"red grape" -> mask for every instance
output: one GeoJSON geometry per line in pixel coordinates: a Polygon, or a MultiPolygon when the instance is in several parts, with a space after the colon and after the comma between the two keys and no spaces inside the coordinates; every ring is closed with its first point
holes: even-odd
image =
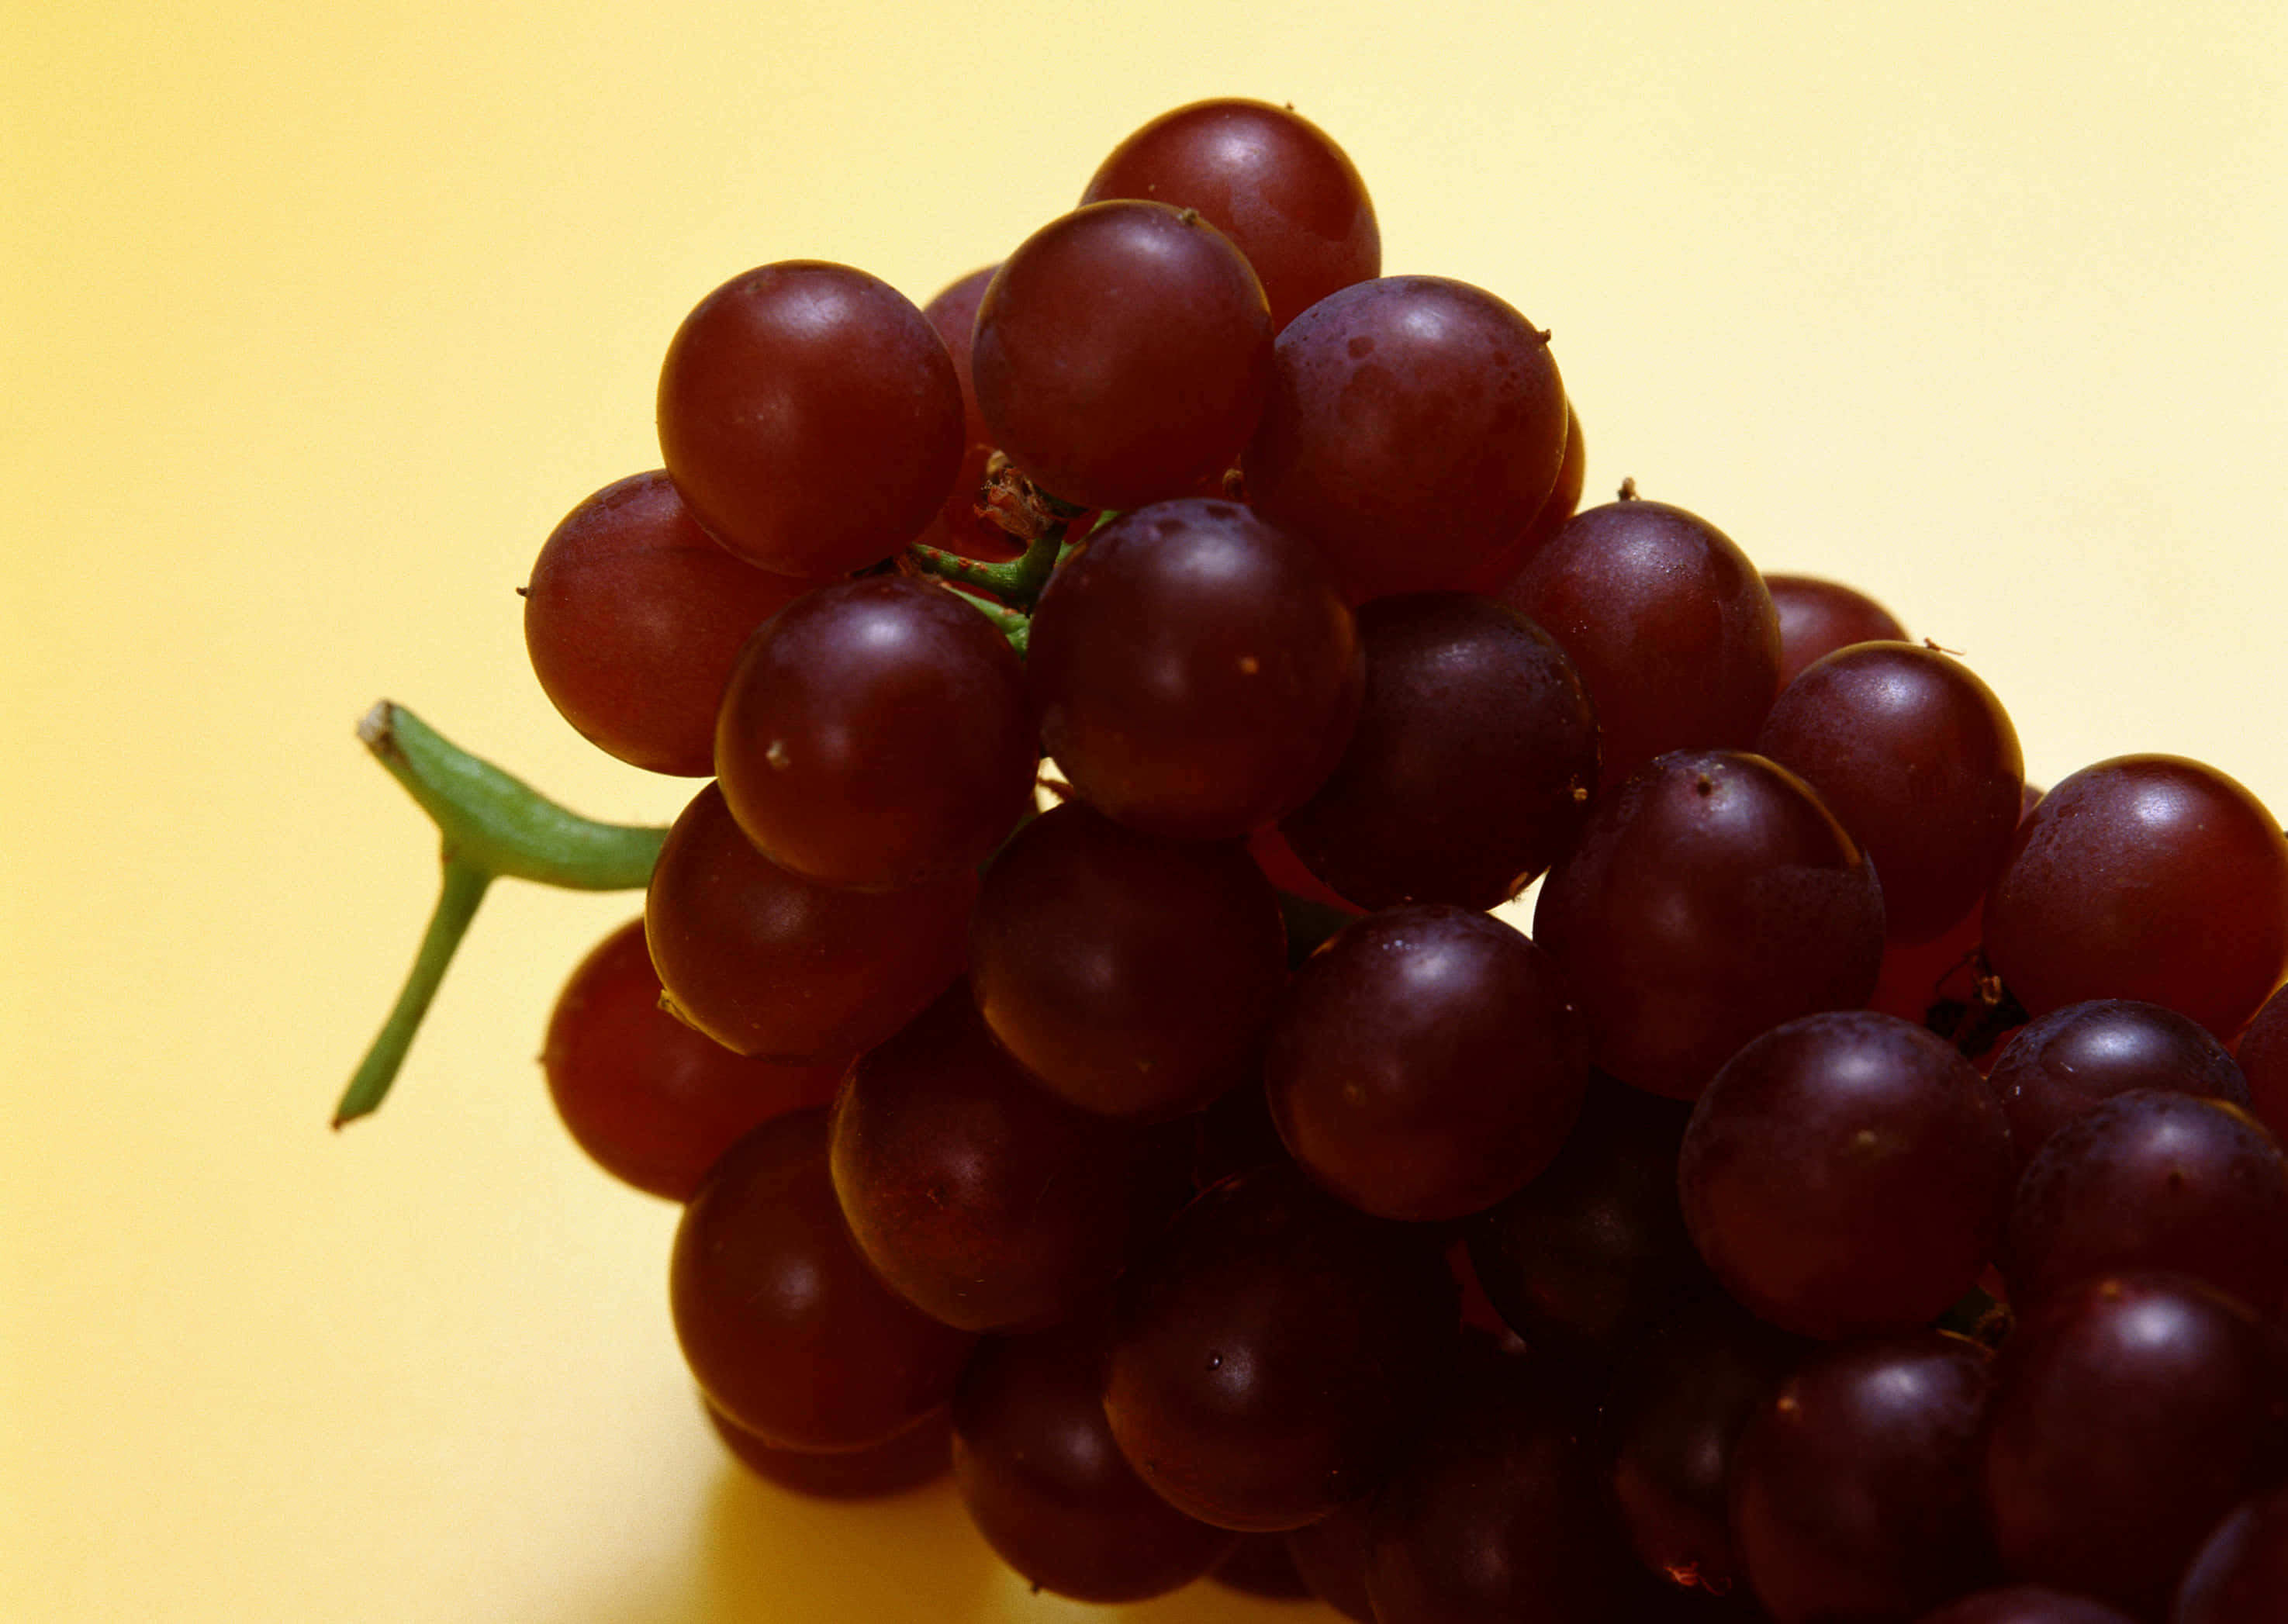
{"type": "Polygon", "coordinates": [[[1284,977],[1284,932],[1275,894],[1238,843],[1176,842],[1135,833],[1076,802],[1045,813],[1013,839],[990,869],[975,910],[971,980],[978,1006],[999,1042],[1051,1090],[1078,1106],[1111,1115],[1162,1120],[1200,1107],[1251,1073],[1284,977]]]}
{"type": "Polygon", "coordinates": [[[1083,205],[1119,198],[1144,199],[1198,211],[1233,242],[1261,280],[1275,330],[1339,288],[1379,274],[1380,244],[1378,224],[1363,183],[1347,156],[1325,133],[1291,110],[1257,101],[1221,99],[1192,103],[1156,117],[1122,141],[1094,174],[1080,199],[1083,205]]]}
{"type": "Polygon", "coordinates": [[[1034,614],[1027,678],[1040,714],[1043,741],[1081,796],[1112,819],[1149,833],[1200,840],[1243,836],[1301,804],[1339,759],[1356,716],[1364,670],[1354,620],[1309,550],[1236,503],[1188,498],[1127,513],[1085,540],[1056,572],[1034,614]]]}
{"type": "Polygon", "coordinates": [[[801,1062],[854,1054],[887,1038],[958,975],[976,875],[965,867],[913,891],[877,896],[828,887],[779,868],[756,850],[732,818],[719,786],[711,783],[689,804],[671,829],[652,875],[646,906],[646,935],[655,966],[677,1012],[711,1037],[741,1053],[801,1062]]]}
{"type": "Polygon", "coordinates": [[[1064,501],[1086,508],[1130,508],[1183,495],[1232,465],[1257,424],[1269,384],[1273,329],[1261,284],[1238,249],[1196,211],[1140,201],[1094,202],[1049,224],[1022,243],[999,268],[978,308],[971,356],[977,401],[993,441],[1035,482],[1064,501]]]}
{"type": "Polygon", "coordinates": [[[917,308],[886,283],[852,267],[808,260],[762,265],[723,284],[692,310],[671,341],[660,378],[656,412],[664,463],[697,521],[736,554],[770,571],[816,579],[844,574],[883,558],[918,535],[946,496],[963,451],[961,392],[944,345],[917,308]]]}
{"type": "Polygon", "coordinates": [[[1545,333],[1490,292],[1450,279],[1410,275],[1357,282],[1314,305],[1278,336],[1272,391],[1243,463],[1250,502],[1268,519],[1322,549],[1350,601],[1460,585],[1529,525],[1549,498],[1563,460],[1567,407],[1545,333]]]}
{"type": "Polygon", "coordinates": [[[600,1166],[633,1186],[674,1200],[686,1200],[723,1152],[759,1123],[794,1109],[829,1103],[849,1065],[846,1059],[792,1066],[739,1055],[660,1010],[661,990],[638,917],[608,936],[576,970],[560,994],[548,1024],[541,1058],[553,1105],[572,1137],[600,1166]]]}
{"type": "Polygon", "coordinates": [[[2239,783],[2212,767],[2173,756],[2133,756],[2111,759],[2075,772],[2049,791],[2021,826],[1983,906],[1984,947],[1990,963],[2030,1013],[2038,1016],[2089,998],[2130,998],[2157,1003],[2183,1013],[2221,1038],[2235,1037],[2288,973],[2288,844],[2276,819],[2239,783]]]}
{"type": "Polygon", "coordinates": [[[828,1171],[828,1113],[813,1108],[783,1115],[754,1130],[718,1164],[687,1206],[676,1234],[670,1271],[671,1303],[679,1343],[702,1391],[727,1418],[775,1447],[830,1451],[870,1448],[886,1443],[948,1401],[973,1338],[932,1319],[885,1288],[861,1256],[841,1216],[828,1171]]]}
{"type": "Polygon", "coordinates": [[[1883,946],[1882,901],[1875,875],[1847,834],[1802,780],[1760,757],[1727,752],[1678,752],[1660,757],[1595,804],[1577,844],[1550,872],[1536,905],[1535,938],[1569,976],[1590,1023],[1592,1061],[1627,1083],[1680,1098],[1696,1097],[1721,1064],[1752,1037],[1798,1015],[1862,1005],[1875,986],[1883,946]]]}
{"type": "Polygon", "coordinates": [[[1906,630],[1887,608],[1854,588],[1819,578],[1791,574],[1767,574],[1763,578],[1777,614],[1782,642],[1779,684],[1783,689],[1813,662],[1841,648],[1863,642],[1907,642],[1906,630]]]}
{"type": "Polygon", "coordinates": [[[596,492],[574,509],[544,543],[524,592],[524,636],[536,676],[552,703],[581,734],[622,760],[655,772],[701,778],[712,774],[715,717],[725,684],[747,635],[815,583],[757,568],[729,553],[693,520],[664,471],[632,476],[596,492]]]}
{"type": "Polygon", "coordinates": [[[1945,1041],[1897,1018],[1863,1010],[1815,1015],[1782,1026],[1748,1042],[1717,1074],[1697,1103],[1680,1153],[1680,1190],[1686,1222],[1703,1256],[1732,1295],[1765,1319],[1803,1335],[1825,1338],[1909,1331],[1937,1316],[1975,1281],[2001,1237],[2014,1174],[2006,1121],[1990,1085],[1945,1041]]]}
{"type": "Polygon", "coordinates": [[[943,879],[989,857],[1032,804],[1037,754],[1021,664],[1001,632],[952,592],[927,581],[875,575],[820,588],[790,606],[749,640],[724,692],[714,749],[721,791],[733,816],[759,849],[778,867],[823,883],[868,891],[894,891],[943,879]]]}

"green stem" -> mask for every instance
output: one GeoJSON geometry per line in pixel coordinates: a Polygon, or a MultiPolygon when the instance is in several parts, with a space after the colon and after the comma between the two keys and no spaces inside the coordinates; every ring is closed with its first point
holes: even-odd
{"type": "Polygon", "coordinates": [[[361,721],[358,736],[430,816],[442,836],[441,890],[410,972],[393,1009],[335,1109],[335,1128],[377,1110],[399,1072],[416,1034],[491,881],[505,875],[573,889],[604,891],[644,887],[667,831],[663,828],[605,824],[572,812],[490,764],[450,743],[409,711],[385,700],[361,721]]]}
{"type": "Polygon", "coordinates": [[[493,877],[486,870],[449,857],[444,860],[442,885],[414,964],[393,1009],[337,1105],[331,1125],[337,1129],[377,1109],[385,1097],[457,947],[467,931],[493,877]]]}
{"type": "Polygon", "coordinates": [[[1007,606],[1029,611],[1037,600],[1059,558],[1065,527],[1059,524],[1028,543],[1025,552],[1017,559],[989,564],[918,543],[909,547],[908,555],[924,569],[941,578],[991,591],[1007,606]]]}
{"type": "Polygon", "coordinates": [[[1031,620],[1029,614],[1022,611],[961,594],[957,594],[996,625],[1002,632],[1021,660],[1028,654],[1031,620]]]}

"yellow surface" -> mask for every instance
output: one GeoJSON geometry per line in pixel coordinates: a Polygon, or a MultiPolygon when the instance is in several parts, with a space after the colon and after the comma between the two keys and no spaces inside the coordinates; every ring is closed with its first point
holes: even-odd
{"type": "MultiPolygon", "coordinates": [[[[1480,281],[1553,329],[1601,494],[1623,477],[1714,519],[1763,566],[1850,578],[1971,661],[2014,711],[2037,780],[2132,749],[2206,757],[2288,808],[2288,12],[2276,4],[1381,5],[551,5],[18,4],[0,34],[0,479],[7,828],[0,1036],[0,1619],[34,1620],[1022,1620],[1082,1616],[996,1573],[942,1493],[868,1514],[814,1509],[735,1477],[694,1411],[671,1341],[661,1281],[672,1210],[592,1174],[550,1117],[532,1058],[555,983],[632,901],[498,888],[382,1117],[335,1137],[326,1113],[409,958],[434,884],[428,828],[352,741],[354,718],[385,693],[599,816],[667,818],[686,791],[598,757],[559,723],[527,672],[513,591],[554,519],[589,489],[655,462],[650,400],[659,352],[687,306],[733,272],[783,257],[851,260],[923,298],[1070,204],[1103,152],[1148,115],[1207,93],[1291,100],[1347,146],[1378,197],[1389,267],[1480,281]]],[[[1119,1616],[1172,1621],[1299,1617],[1205,1589],[1119,1616]]]]}

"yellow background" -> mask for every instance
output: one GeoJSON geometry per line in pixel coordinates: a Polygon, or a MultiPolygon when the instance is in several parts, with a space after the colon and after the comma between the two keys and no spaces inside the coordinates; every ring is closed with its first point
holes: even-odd
{"type": "MultiPolygon", "coordinates": [[[[338,1137],[326,1115],[411,954],[434,883],[429,828],[351,738],[356,717],[385,693],[595,815],[666,820],[689,790],[599,757],[560,724],[527,671],[514,590],[554,520],[589,489],[656,462],[650,401],[659,353],[686,309],[734,272],[784,257],[853,261],[922,299],[1070,205],[1104,151],[1152,114],[1209,93],[1291,100],[1347,147],[1378,198],[1388,268],[1481,281],[1549,328],[1586,431],[1593,498],[1624,477],[1716,520],[1764,566],[1849,578],[1972,662],[2014,709],[2037,780],[2128,749],[2207,757],[2287,808],[2288,11],[2259,4],[1397,5],[1265,0],[1245,6],[543,4],[9,4],[0,32],[0,638],[7,825],[0,1010],[0,1618],[40,1620],[1009,1620],[1084,1616],[997,1573],[941,1491],[868,1513],[815,1509],[736,1477],[698,1419],[671,1342],[662,1277],[673,1211],[590,1171],[550,1116],[533,1058],[555,984],[634,900],[497,888],[387,1109],[338,1137]]],[[[1297,1617],[1207,1588],[1120,1616],[1169,1621],[1297,1617]]]]}

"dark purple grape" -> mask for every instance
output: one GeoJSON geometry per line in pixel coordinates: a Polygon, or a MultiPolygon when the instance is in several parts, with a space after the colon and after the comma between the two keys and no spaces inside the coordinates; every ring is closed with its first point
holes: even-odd
{"type": "Polygon", "coordinates": [[[1252,1075],[1285,974],[1283,928],[1275,892],[1238,844],[1168,841],[1123,828],[1079,803],[1066,803],[1025,828],[994,862],[978,900],[971,952],[971,983],[978,1006],[997,1040],[1045,1086],[1076,1105],[1109,1115],[1163,1119],[1196,1109],[1252,1075]]]}
{"type": "Polygon", "coordinates": [[[1064,501],[1090,508],[1132,508],[1181,495],[1233,465],[1257,424],[1271,380],[1272,323],[1261,285],[1242,252],[1196,210],[1140,201],[1093,202],[1037,230],[1004,262],[979,305],[972,348],[973,381],[991,439],[1033,480],[1064,501]]]}
{"type": "Polygon", "coordinates": [[[937,1319],[966,1330],[1029,1328],[1064,1318],[1105,1294],[1125,1259],[1136,1216],[1133,1188],[1148,1171],[1154,1145],[1142,1132],[1079,1109],[1045,1091],[991,1041],[965,986],[957,985],[900,1033],[861,1058],[834,1105],[830,1163],[840,1205],[858,1245],[886,1284],[937,1319]]]}
{"type": "Polygon", "coordinates": [[[670,1265],[670,1299],[679,1343],[701,1390],[727,1418],[775,1448],[828,1451],[869,1448],[886,1443],[948,1401],[974,1339],[930,1319],[885,1288],[863,1261],[844,1224],[828,1172],[826,1111],[812,1108],[779,1117],[754,1130],[719,1161],[684,1209],[670,1265]]]}
{"type": "Polygon", "coordinates": [[[830,1500],[878,1499],[918,1487],[948,1472],[951,1463],[951,1434],[949,1406],[941,1406],[885,1442],[862,1449],[826,1452],[780,1448],[741,1427],[703,1399],[703,1408],[721,1441],[740,1463],[775,1485],[809,1497],[830,1500]]]}
{"type": "Polygon", "coordinates": [[[664,464],[696,521],[737,555],[767,570],[818,580],[845,574],[890,555],[919,534],[944,499],[962,456],[962,394],[944,345],[917,308],[889,285],[846,265],[793,260],[749,271],[714,290],[683,321],[669,348],[658,385],[657,418],[664,464]]]}
{"type": "Polygon", "coordinates": [[[2178,1577],[2215,1525],[2257,1485],[2251,1480],[2276,1444],[2288,1398],[2266,1345],[2264,1327],[2238,1302],[2201,1283],[2161,1273],[2097,1276],[2054,1295],[2020,1322],[2002,1350],[1983,1461],[1982,1486],[1990,1525],[2006,1570],[2017,1578],[2081,1592],[2142,1619],[2159,1620],[2178,1577]]]}
{"type": "Polygon", "coordinates": [[[1852,587],[1815,577],[1789,574],[1766,574],[1763,578],[1778,615],[1782,646],[1778,685],[1784,690],[1809,664],[1839,649],[1862,642],[1907,642],[1905,628],[1881,605],[1852,587]]]}
{"type": "Polygon", "coordinates": [[[1122,1452],[1152,1487],[1182,1511],[1218,1525],[1251,1533],[1298,1527],[1325,1515],[1374,1484],[1413,1435],[1450,1364],[1458,1322],[1454,1287],[1437,1252],[1419,1233],[1344,1207],[1290,1164],[1259,1168],[1214,1186],[1186,1209],[1119,1287],[1108,1358],[1105,1408],[1122,1452]]]}
{"type": "Polygon", "coordinates": [[[990,1338],[981,1344],[964,1371],[952,1404],[955,1482],[969,1515],[989,1545],[1037,1588],[1090,1603],[1132,1602],[1167,1593],[1203,1576],[1233,1549],[1235,1535],[1189,1518],[1148,1488],[1114,1446],[1100,1400],[1099,1328],[1092,1321],[1040,1335],[990,1338]]]}
{"type": "Polygon", "coordinates": [[[671,829],[651,876],[645,912],[646,937],[654,964],[676,1011],[693,1026],[737,1052],[794,1062],[849,1057],[886,1039],[934,998],[959,974],[977,876],[965,867],[912,891],[873,895],[822,885],[779,868],[757,851],[732,819],[719,786],[710,783],[686,808],[671,829]]]}
{"type": "Polygon", "coordinates": [[[1340,756],[1356,717],[1364,671],[1355,622],[1310,551],[1235,503],[1201,499],[1165,503],[1124,515],[1084,541],[1058,570],[1037,608],[1028,651],[1028,681],[1040,714],[1042,741],[1080,796],[1110,818],[1148,833],[1198,840],[1241,837],[1291,811],[1314,791],[1340,756]]]}
{"type": "Polygon", "coordinates": [[[1532,523],[1555,486],[1564,451],[1567,404],[1545,334],[1494,295],[1458,281],[1411,275],[1356,282],[1313,305],[1279,334],[1271,393],[1243,463],[1249,499],[1266,518],[1322,549],[1349,601],[1457,587],[1532,523]]]}
{"type": "Polygon", "coordinates": [[[1992,1384],[1991,1355],[1969,1339],[1934,1331],[1831,1344],[1813,1351],[1756,1407],[1734,1447],[1729,1482],[1731,1523],[1745,1577],[1776,1624],[1879,1624],[1903,1619],[1999,1577],[1978,1500],[1981,1430],[1992,1384]]]}
{"type": "Polygon", "coordinates": [[[725,690],[715,739],[716,772],[730,812],[759,849],[779,867],[830,884],[869,891],[905,890],[974,866],[991,854],[1032,804],[1037,753],[1021,663],[1000,630],[953,592],[930,582],[876,575],[822,587],[782,612],[747,642],[725,690]]]}
{"type": "Polygon", "coordinates": [[[1502,1624],[1519,1620],[1564,1620],[1564,1624],[1622,1624],[1629,1576],[1627,1550],[1600,1501],[1584,1412],[1537,1361],[1527,1359],[1460,1379],[1385,1485],[1370,1517],[1367,1583],[1378,1624],[1502,1624]]]}
{"type": "Polygon", "coordinates": [[[787,1111],[829,1103],[849,1065],[844,1058],[810,1065],[788,1065],[740,1056],[659,1009],[661,991],[639,918],[614,931],[577,966],[553,1005],[540,1057],[551,1097],[567,1129],[587,1154],[608,1171],[637,1188],[678,1201],[688,1199],[713,1163],[751,1129],[787,1111]]]}
{"type": "Polygon", "coordinates": [[[1121,142],[1099,168],[1080,199],[1083,205],[1124,197],[1196,210],[1243,254],[1261,281],[1275,330],[1336,289],[1379,274],[1381,239],[1365,186],[1346,154],[1324,132],[1291,109],[1238,98],[1194,102],[1157,116],[1121,142]]]}
{"type": "Polygon", "coordinates": [[[1281,820],[1280,830],[1313,874],[1353,904],[1372,908],[1403,902],[1443,902],[1482,910],[1498,907],[1545,871],[1578,831],[1598,777],[1598,725],[1578,674],[1553,639],[1521,614],[1486,599],[1457,591],[1380,599],[1362,608],[1357,622],[1365,661],[1364,696],[1347,748],[1331,773],[1305,804],[1281,820]]]}
{"type": "Polygon", "coordinates": [[[1579,512],[1536,552],[1499,596],[1554,638],[1578,667],[1601,725],[1602,783],[1610,787],[1664,751],[1750,749],[1778,690],[1779,634],[1776,612],[1760,576],[1740,548],[1705,519],[1666,503],[1631,498],[1579,512]]]}
{"type": "Polygon", "coordinates": [[[1553,1162],[1521,1189],[1469,1224],[1468,1252],[1482,1286],[1503,1320],[1536,1348],[1601,1368],[1677,1309],[1685,1295],[1708,1278],[1684,1224],[1677,1192],[1677,1154],[1689,1112],[1686,1105],[1592,1074],[1577,1124],[1553,1162]]]}
{"type": "Polygon", "coordinates": [[[1573,1124],[1586,1082],[1585,1029],[1561,975],[1547,955],[1511,926],[1485,914],[1437,903],[1387,908],[1349,925],[1307,961],[1289,988],[1274,1026],[1265,1065],[1266,1087],[1281,1137],[1298,1162],[1320,1184],[1362,1211],[1417,1222],[1460,1217],[1506,1197],[1549,1163],[1573,1124]]]}
{"type": "Polygon", "coordinates": [[[1881,881],[1887,936],[1894,942],[1927,942],[1974,907],[1998,869],[2017,827],[2023,786],[2022,757],[2014,728],[1991,690],[1969,669],[1940,652],[1901,642],[1857,644],[1815,662],[1783,690],[1765,718],[1754,748],[1807,781],[1865,852],[1881,881]]]}
{"type": "Polygon", "coordinates": [[[2250,1102],[2249,1085],[2229,1052],[2197,1022],[2158,1005],[2120,998],[2074,1003],[2030,1021],[2009,1042],[1988,1074],[2010,1120],[2014,1157],[2022,1170],[2058,1128],[2102,1100],[2135,1089],[2167,1089],[2246,1106],[2250,1102]]]}
{"type": "Polygon", "coordinates": [[[1755,1034],[1799,1015],[1861,1006],[1874,988],[1884,947],[1881,899],[1876,876],[1844,830],[1800,780],[1762,757],[1730,752],[1679,752],[1659,758],[1595,804],[1577,844],[1550,872],[1536,905],[1534,938],[1565,970],[1589,1018],[1592,1061],[1625,1082],[1682,1099],[1696,1097],[1720,1066],[1755,1034]]]}
{"type": "Polygon", "coordinates": [[[2016,1185],[2000,1263],[2014,1304],[2020,1308],[2088,1275],[2164,1270],[2197,1279],[2235,1296],[2262,1318],[2288,1305],[2288,1160],[2261,1125],[2233,1105],[2171,1090],[2138,1089],[2103,1099],[2058,1129],[2029,1162],[2016,1185]]]}
{"type": "Polygon", "coordinates": [[[756,568],[728,552],[694,521],[664,471],[623,479],[587,497],[563,519],[543,546],[522,596],[525,643],[537,678],[554,706],[582,735],[622,761],[658,772],[698,777],[712,774],[715,712],[740,647],[752,630],[815,583],[756,568]]]}
{"type": "Polygon", "coordinates": [[[1734,1587],[1741,1570],[1728,1521],[1727,1484],[1736,1440],[1751,1415],[1804,1351],[1804,1343],[1752,1318],[1720,1295],[1687,1307],[1638,1344],[1618,1363],[1605,1398],[1597,1433],[1598,1457],[1609,1494],[1638,1561],[1677,1587],[1723,1593],[1734,1587]]]}
{"type": "Polygon", "coordinates": [[[1697,1103],[1680,1154],[1680,1191],[1686,1222],[1703,1256],[1732,1295],[1764,1319],[1806,1335],[1825,1338],[1909,1331],[1934,1319],[1974,1283],[2001,1237],[2014,1174],[2006,1121],[1990,1086],[1949,1043],[1923,1029],[1889,1016],[1853,1010],[1793,1020],[1752,1041],[1720,1070],[1697,1103]]]}
{"type": "Polygon", "coordinates": [[[2288,1605],[2288,1488],[2240,1505],[2220,1523],[2195,1556],[2176,1592],[2170,1617],[2171,1624],[2278,1624],[2288,1605]]]}
{"type": "Polygon", "coordinates": [[[2033,1016],[2092,998],[2133,998],[2175,1009],[2223,1039],[2233,1038],[2288,974],[2288,844],[2276,820],[2243,786],[2212,767],[2171,756],[2116,757],[2076,772],[2050,790],[2022,823],[1982,907],[1984,946],[1988,961],[2033,1016]]]}

